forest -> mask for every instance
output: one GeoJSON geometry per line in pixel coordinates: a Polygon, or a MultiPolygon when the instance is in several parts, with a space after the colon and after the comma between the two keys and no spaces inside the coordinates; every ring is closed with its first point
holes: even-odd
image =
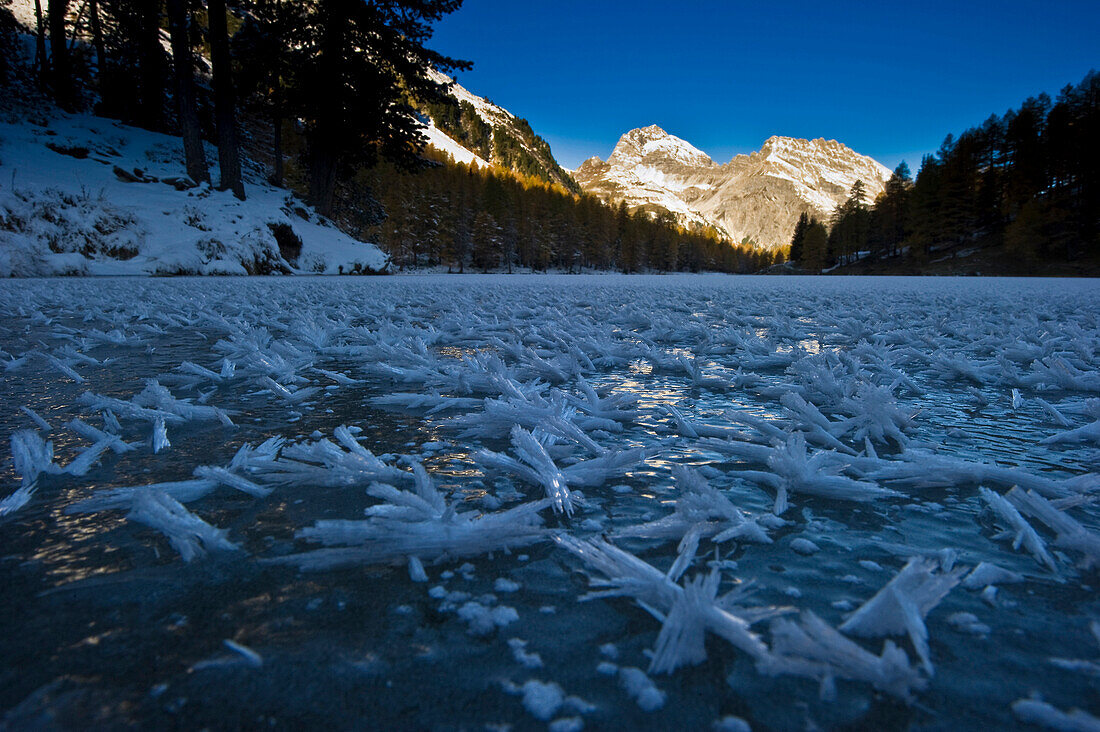
{"type": "Polygon", "coordinates": [[[263,164],[270,182],[293,192],[355,237],[377,243],[392,256],[394,268],[445,267],[448,271],[581,270],[756,272],[773,264],[777,255],[751,246],[736,246],[712,230],[685,230],[669,216],[630,212],[583,194],[553,160],[547,144],[520,118],[512,130],[486,124],[466,105],[459,104],[431,72],[453,73],[471,65],[428,49],[433,23],[459,8],[461,0],[165,0],[36,0],[33,62],[20,59],[16,22],[0,1],[0,24],[5,34],[2,75],[6,86],[26,82],[66,112],[89,111],[146,129],[180,136],[190,181],[212,183],[244,200],[247,195],[241,166],[263,164]],[[464,166],[426,147],[422,127],[429,120],[494,164],[483,170],[464,166]],[[216,181],[204,148],[204,140],[217,146],[216,181]]]}
{"type": "Polygon", "coordinates": [[[986,263],[999,259],[1001,272],[1017,274],[1066,271],[1070,266],[1095,266],[1100,258],[1100,73],[1091,70],[1079,84],[1065,86],[1054,100],[1045,92],[956,136],[949,134],[935,154],[926,156],[914,180],[906,163],[900,163],[876,201],[869,201],[860,181],[827,222],[803,214],[793,234],[789,258],[808,271],[865,262],[884,263],[899,272],[917,271],[932,262],[963,259],[976,253],[986,254],[986,263]]]}

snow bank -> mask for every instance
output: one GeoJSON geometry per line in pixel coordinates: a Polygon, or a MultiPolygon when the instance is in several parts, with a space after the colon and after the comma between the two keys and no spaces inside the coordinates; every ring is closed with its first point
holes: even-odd
{"type": "MultiPolygon", "coordinates": [[[[229,193],[195,185],[184,176],[181,140],[94,116],[57,114],[50,119],[0,125],[0,276],[200,274],[326,274],[386,268],[387,258],[376,246],[350,239],[281,189],[272,188],[255,169],[246,174],[247,201],[239,201],[229,193]]],[[[218,159],[212,148],[207,154],[209,161],[218,159]]]]}

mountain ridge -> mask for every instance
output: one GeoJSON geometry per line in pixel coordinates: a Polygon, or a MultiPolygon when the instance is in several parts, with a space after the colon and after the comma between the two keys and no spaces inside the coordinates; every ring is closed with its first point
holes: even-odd
{"type": "Polygon", "coordinates": [[[625,202],[631,210],[668,211],[684,226],[712,228],[733,241],[750,240],[773,251],[787,244],[797,218],[804,212],[824,219],[846,198],[853,183],[862,179],[870,201],[882,191],[890,173],[886,167],[834,140],[819,138],[811,140],[773,135],[755,153],[735,155],[728,163],[718,164],[698,148],[654,125],[625,132],[606,161],[596,157],[588,159],[573,172],[582,189],[612,203],[625,202]]]}
{"type": "Polygon", "coordinates": [[[434,70],[429,73],[436,82],[450,85],[449,93],[456,105],[424,105],[426,129],[425,133],[433,147],[448,154],[458,162],[486,167],[494,165],[553,184],[557,184],[574,193],[581,192],[578,185],[568,171],[562,168],[553,155],[548,143],[535,133],[528,122],[484,97],[474,94],[446,74],[434,70]]]}

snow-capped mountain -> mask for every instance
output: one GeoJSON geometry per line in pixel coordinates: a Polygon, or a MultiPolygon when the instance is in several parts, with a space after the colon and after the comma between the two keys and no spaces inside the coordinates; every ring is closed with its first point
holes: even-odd
{"type": "Polygon", "coordinates": [[[606,163],[597,157],[586,160],[573,174],[583,189],[613,202],[625,201],[630,208],[654,212],[671,211],[685,225],[711,226],[735,241],[748,238],[769,249],[787,245],[800,213],[807,212],[824,219],[845,199],[856,180],[864,181],[870,203],[882,190],[891,172],[868,156],[861,155],[835,140],[808,140],[776,136],[769,138],[760,150],[749,155],[738,155],[722,166],[689,143],[654,125],[623,134],[606,163]]]}
{"type": "Polygon", "coordinates": [[[448,154],[458,162],[486,167],[493,165],[561,185],[570,190],[579,190],[575,181],[555,160],[548,144],[532,130],[528,122],[485,98],[471,92],[444,74],[432,70],[431,75],[438,83],[451,83],[450,94],[458,104],[457,110],[433,107],[426,109],[426,134],[432,147],[448,154]]]}

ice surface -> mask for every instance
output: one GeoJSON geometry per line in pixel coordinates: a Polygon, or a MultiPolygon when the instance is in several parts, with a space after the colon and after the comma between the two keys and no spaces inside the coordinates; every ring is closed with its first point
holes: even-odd
{"type": "Polygon", "coordinates": [[[1064,712],[1045,702],[1035,699],[1020,699],[1012,704],[1012,710],[1016,717],[1021,721],[1065,732],[1100,732],[1100,718],[1095,717],[1080,709],[1072,709],[1068,712],[1064,712]]]}
{"type": "Polygon", "coordinates": [[[0,654],[30,660],[7,696],[55,707],[27,679],[84,678],[111,722],[143,726],[184,697],[196,726],[223,725],[230,696],[236,718],[291,720],[307,703],[346,726],[366,714],[346,675],[393,683],[395,698],[417,699],[415,712],[376,709],[378,725],[432,727],[532,723],[518,699],[488,715],[479,700],[485,678],[558,684],[563,700],[546,722],[705,727],[732,710],[755,728],[845,727],[1014,726],[1012,701],[1034,689],[1059,709],[1097,711],[1090,695],[1098,663],[1080,617],[1091,618],[1100,509],[1095,442],[1086,428],[1100,417],[1094,374],[1100,365],[1100,314],[1091,282],[621,277],[415,277],[316,279],[0,281],[0,347],[5,386],[0,421],[14,459],[0,470],[5,556],[0,572],[11,597],[0,654]],[[162,661],[137,673],[113,661],[118,649],[162,661]],[[257,644],[263,667],[222,646],[226,636],[257,644]],[[275,685],[309,667],[308,700],[275,685]],[[282,710],[271,713],[239,690],[239,674],[282,710]],[[623,690],[627,679],[646,705],[665,700],[653,717],[623,690]],[[600,712],[590,714],[565,688],[582,688],[600,712]],[[161,423],[172,446],[155,453],[152,437],[161,423]]]}

